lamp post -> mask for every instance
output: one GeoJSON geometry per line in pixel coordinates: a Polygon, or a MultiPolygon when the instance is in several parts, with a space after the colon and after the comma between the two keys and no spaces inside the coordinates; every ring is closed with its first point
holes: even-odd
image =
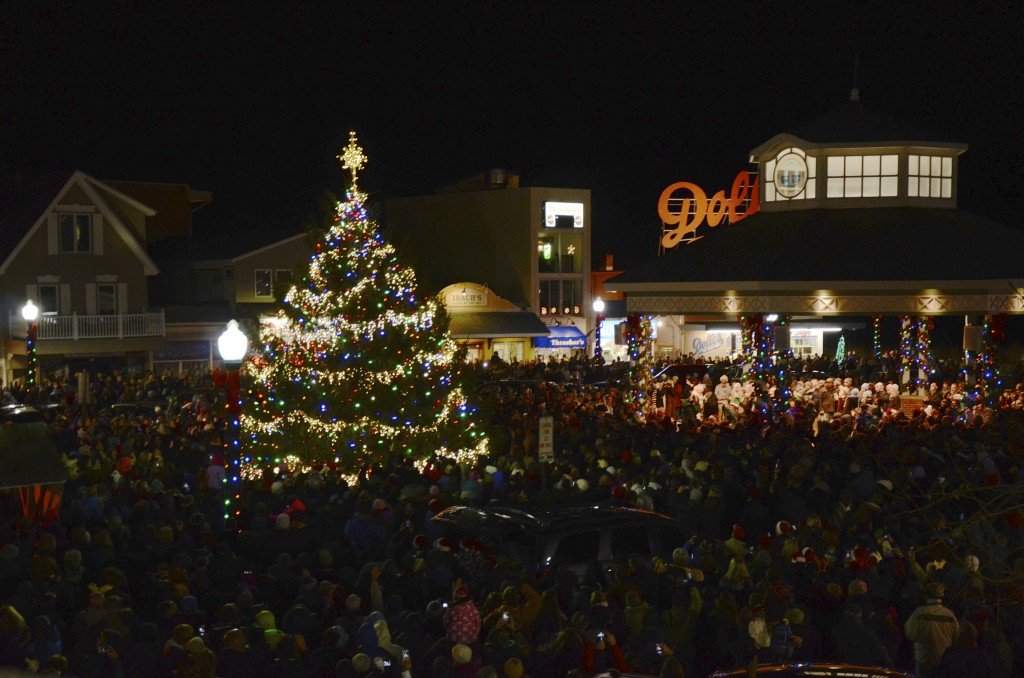
{"type": "Polygon", "coordinates": [[[225,377],[227,396],[227,408],[231,417],[230,426],[230,433],[232,453],[233,458],[231,462],[235,467],[233,474],[237,474],[241,471],[239,429],[240,424],[239,417],[241,411],[240,384],[239,370],[248,348],[248,338],[239,328],[237,321],[233,319],[228,322],[226,330],[221,334],[218,340],[218,350],[225,365],[225,377]]]}
{"type": "Polygon", "coordinates": [[[596,315],[595,322],[595,342],[594,355],[595,359],[602,357],[601,334],[602,323],[604,319],[605,302],[598,296],[593,302],[592,307],[596,315]]]}
{"type": "Polygon", "coordinates": [[[37,319],[39,314],[39,309],[31,299],[26,302],[21,311],[23,319],[28,323],[26,338],[27,360],[27,377],[26,382],[28,387],[34,387],[37,381],[36,374],[37,367],[36,348],[36,344],[38,329],[37,319]]]}

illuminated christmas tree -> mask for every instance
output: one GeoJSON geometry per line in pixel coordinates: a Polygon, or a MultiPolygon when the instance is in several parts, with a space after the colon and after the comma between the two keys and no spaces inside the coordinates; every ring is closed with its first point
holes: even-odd
{"type": "Polygon", "coordinates": [[[486,451],[486,441],[460,388],[463,375],[463,352],[449,336],[447,313],[436,300],[419,298],[414,271],[400,262],[393,247],[382,238],[364,207],[366,196],[357,189],[357,174],[367,160],[353,133],[340,158],[352,175],[351,187],[324,239],[317,244],[306,272],[284,297],[283,307],[271,321],[262,324],[259,346],[245,368],[254,385],[246,398],[242,419],[242,456],[249,471],[271,464],[302,468],[317,463],[336,463],[340,471],[354,474],[395,454],[422,460],[434,454],[467,461],[486,451]]]}

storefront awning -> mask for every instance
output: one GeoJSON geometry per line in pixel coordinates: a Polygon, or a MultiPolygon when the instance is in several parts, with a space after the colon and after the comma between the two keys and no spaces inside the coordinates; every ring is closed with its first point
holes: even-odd
{"type": "Polygon", "coordinates": [[[554,325],[547,328],[550,332],[549,336],[534,337],[533,344],[535,348],[556,349],[585,349],[587,346],[587,339],[585,334],[575,326],[569,325],[562,326],[558,325],[554,325]]]}
{"type": "Polygon", "coordinates": [[[525,312],[490,312],[468,313],[451,313],[449,330],[452,337],[458,339],[476,339],[518,337],[542,337],[548,335],[548,328],[534,313],[525,312]]]}

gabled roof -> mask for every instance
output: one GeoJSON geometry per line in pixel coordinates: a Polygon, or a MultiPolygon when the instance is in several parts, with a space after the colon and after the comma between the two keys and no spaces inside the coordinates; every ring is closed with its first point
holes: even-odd
{"type": "Polygon", "coordinates": [[[30,228],[18,242],[0,266],[0,274],[4,274],[10,264],[33,235],[46,224],[48,215],[53,211],[70,188],[77,185],[87,196],[129,248],[139,259],[146,275],[156,275],[160,271],[150,258],[143,247],[111,207],[108,201],[101,193],[135,207],[148,216],[156,214],[153,209],[118,191],[112,187],[80,171],[75,171],[30,228]]]}
{"type": "Polygon", "coordinates": [[[901,121],[891,116],[864,106],[860,100],[849,101],[817,118],[795,126],[761,144],[750,152],[753,159],[783,143],[803,142],[802,146],[817,147],[898,146],[920,146],[952,149],[961,153],[967,150],[967,145],[952,140],[947,137],[901,121]]]}
{"type": "Polygon", "coordinates": [[[274,242],[255,249],[244,252],[232,258],[232,261],[235,262],[267,251],[279,246],[296,240],[302,238],[308,238],[307,233],[300,233],[274,242]]]}

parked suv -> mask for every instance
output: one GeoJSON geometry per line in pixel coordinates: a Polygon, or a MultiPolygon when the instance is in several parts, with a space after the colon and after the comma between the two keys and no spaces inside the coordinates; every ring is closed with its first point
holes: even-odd
{"type": "Polygon", "coordinates": [[[501,507],[478,508],[454,505],[438,513],[432,520],[449,525],[449,536],[457,541],[468,535],[484,542],[495,554],[510,550],[525,559],[523,565],[541,574],[563,565],[581,577],[592,561],[607,569],[614,561],[636,554],[649,558],[656,555],[668,558],[674,548],[683,545],[686,540],[678,521],[662,514],[624,506],[592,506],[564,509],[548,513],[539,513],[501,507]]]}

